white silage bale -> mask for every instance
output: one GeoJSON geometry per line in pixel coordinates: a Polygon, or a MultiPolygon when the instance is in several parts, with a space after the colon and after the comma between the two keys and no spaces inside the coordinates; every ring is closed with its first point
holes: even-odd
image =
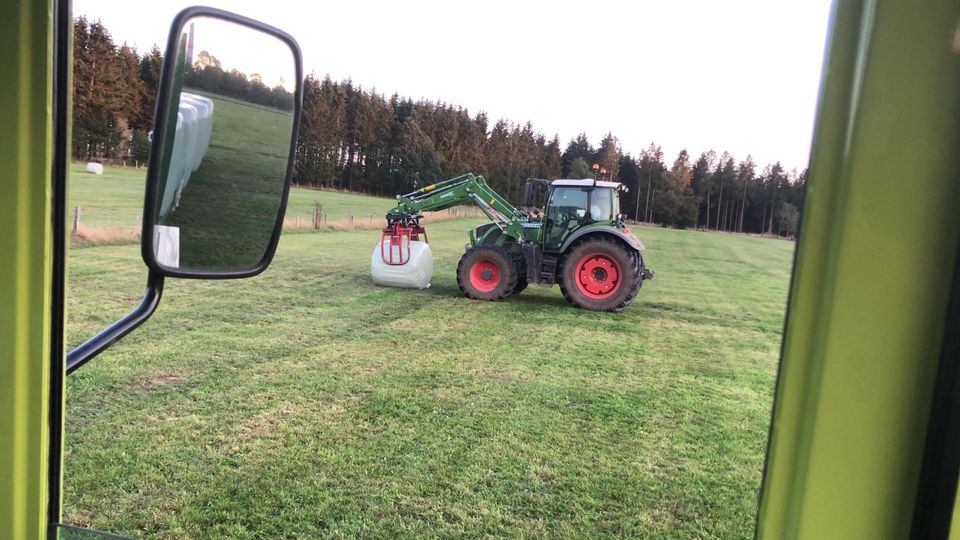
{"type": "Polygon", "coordinates": [[[213,114],[214,104],[212,100],[203,96],[187,93],[181,94],[181,102],[189,104],[196,109],[197,114],[196,158],[193,164],[193,171],[198,168],[207,151],[212,130],[213,114]]]}
{"type": "Polygon", "coordinates": [[[182,165],[185,172],[184,180],[180,187],[181,191],[189,180],[189,174],[196,170],[199,164],[197,153],[198,127],[198,109],[189,103],[180,102],[180,113],[183,115],[184,123],[182,136],[184,140],[184,151],[182,165]]]}
{"type": "Polygon", "coordinates": [[[166,186],[161,201],[160,217],[176,209],[183,191],[189,182],[191,174],[199,168],[209,147],[209,142],[212,131],[213,113],[214,102],[208,98],[184,92],[181,96],[179,105],[173,149],[172,148],[166,186]]]}
{"type": "Polygon", "coordinates": [[[97,175],[102,175],[104,170],[103,165],[99,163],[89,162],[86,166],[86,172],[97,175]]]}
{"type": "MultiPolygon", "coordinates": [[[[420,241],[411,241],[409,245],[409,259],[405,265],[390,265],[383,261],[380,242],[375,246],[371,258],[371,276],[375,284],[385,286],[422,289],[430,287],[433,267],[432,254],[428,243],[420,241]]],[[[392,249],[394,260],[400,260],[400,246],[394,245],[392,249]]],[[[385,245],[383,250],[389,254],[386,250],[390,243],[388,239],[383,241],[385,245]]],[[[403,248],[404,256],[407,250],[406,243],[403,248]]]]}
{"type": "Polygon", "coordinates": [[[171,155],[167,178],[161,200],[159,216],[164,216],[175,209],[177,205],[180,185],[184,171],[183,162],[184,148],[185,142],[181,134],[184,123],[182,114],[178,113],[175,129],[174,143],[171,155]]]}

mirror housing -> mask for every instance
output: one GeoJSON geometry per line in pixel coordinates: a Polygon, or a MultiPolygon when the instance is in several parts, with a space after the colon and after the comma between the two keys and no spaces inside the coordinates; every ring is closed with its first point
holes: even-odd
{"type": "Polygon", "coordinates": [[[532,185],[533,183],[531,179],[528,179],[524,184],[523,188],[522,199],[522,206],[530,206],[532,199],[532,185]]]}
{"type": "Polygon", "coordinates": [[[541,206],[542,197],[549,187],[550,183],[550,180],[532,178],[528,178],[524,184],[522,195],[522,205],[527,207],[532,206],[541,206]]]}
{"type": "Polygon", "coordinates": [[[214,8],[191,7],[179,12],[172,24],[159,83],[151,155],[148,165],[141,244],[142,258],[150,270],[163,276],[202,279],[242,278],[257,275],[269,266],[278,245],[291,182],[303,97],[302,56],[297,42],[283,31],[254,20],[214,8]],[[194,50],[195,26],[202,46],[194,50]],[[217,52],[226,58],[222,68],[217,52]]]}

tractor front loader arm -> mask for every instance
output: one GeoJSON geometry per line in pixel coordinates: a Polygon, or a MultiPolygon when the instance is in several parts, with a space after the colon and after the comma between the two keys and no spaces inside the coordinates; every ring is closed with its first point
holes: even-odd
{"type": "Polygon", "coordinates": [[[409,225],[414,220],[419,227],[419,218],[423,212],[435,212],[466,204],[475,204],[494,223],[505,233],[521,241],[522,236],[522,227],[521,222],[526,220],[526,216],[512,205],[507,200],[488,185],[483,176],[467,173],[457,177],[430,185],[407,194],[397,197],[397,206],[387,213],[388,228],[398,223],[409,225]]]}
{"type": "Polygon", "coordinates": [[[387,214],[414,214],[444,210],[458,205],[474,203],[494,221],[509,221],[523,219],[524,215],[487,184],[483,176],[467,173],[457,177],[430,185],[410,193],[397,197],[398,205],[387,214]]]}

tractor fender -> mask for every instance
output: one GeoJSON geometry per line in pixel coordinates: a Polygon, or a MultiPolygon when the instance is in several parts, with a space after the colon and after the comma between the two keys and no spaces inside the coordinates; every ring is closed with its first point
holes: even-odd
{"type": "Polygon", "coordinates": [[[564,253],[571,245],[579,239],[591,235],[610,235],[619,239],[625,243],[630,247],[640,252],[645,251],[645,246],[634,236],[630,233],[612,226],[595,226],[581,229],[571,234],[561,247],[560,253],[564,253]]]}

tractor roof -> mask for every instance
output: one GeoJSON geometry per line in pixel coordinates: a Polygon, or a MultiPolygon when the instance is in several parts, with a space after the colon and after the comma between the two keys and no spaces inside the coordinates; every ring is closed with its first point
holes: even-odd
{"type": "Polygon", "coordinates": [[[551,186],[567,186],[590,187],[596,185],[597,187],[612,188],[618,188],[621,183],[608,181],[596,181],[593,179],[559,179],[551,182],[551,186]]]}

